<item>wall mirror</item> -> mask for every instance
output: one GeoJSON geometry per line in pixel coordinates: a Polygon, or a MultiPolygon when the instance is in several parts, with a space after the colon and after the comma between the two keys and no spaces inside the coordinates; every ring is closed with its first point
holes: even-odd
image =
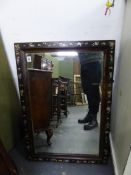
{"type": "Polygon", "coordinates": [[[31,160],[39,160],[72,162],[95,163],[106,163],[108,159],[109,147],[110,116],[111,114],[111,102],[113,78],[115,44],[115,41],[77,41],[55,42],[44,42],[22,43],[15,43],[15,50],[19,87],[20,97],[24,127],[27,158],[31,160]]]}

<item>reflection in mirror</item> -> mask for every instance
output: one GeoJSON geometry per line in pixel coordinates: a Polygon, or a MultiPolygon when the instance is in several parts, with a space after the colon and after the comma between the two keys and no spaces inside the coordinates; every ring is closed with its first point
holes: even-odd
{"type": "MultiPolygon", "coordinates": [[[[103,55],[104,55],[102,51],[83,51],[79,52],[73,51],[65,51],[61,52],[36,52],[38,53],[30,52],[26,53],[26,58],[28,74],[28,83],[31,99],[32,97],[32,106],[34,110],[31,110],[33,134],[35,150],[35,153],[45,152],[47,153],[80,154],[88,154],[99,155],[100,122],[101,116],[101,100],[102,90],[101,90],[103,70],[103,55]],[[45,94],[39,93],[42,85],[39,82],[41,79],[37,81],[37,85],[39,84],[39,88],[36,88],[35,77],[43,77],[46,76],[51,80],[51,91],[48,93],[51,93],[52,103],[48,103],[48,107],[51,111],[51,117],[49,123],[51,129],[52,127],[53,132],[50,136],[52,145],[46,143],[47,135],[42,128],[44,128],[46,124],[45,118],[44,120],[42,115],[47,115],[49,114],[41,113],[38,107],[45,106],[45,94]],[[39,101],[38,105],[36,105],[36,101],[39,101]],[[47,71],[49,75],[45,74],[47,71]]],[[[43,85],[46,89],[45,83],[43,85]]]]}

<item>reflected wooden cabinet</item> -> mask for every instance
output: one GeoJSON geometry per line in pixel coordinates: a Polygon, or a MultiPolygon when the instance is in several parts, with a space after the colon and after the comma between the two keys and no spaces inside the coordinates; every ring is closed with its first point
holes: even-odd
{"type": "Polygon", "coordinates": [[[52,117],[56,115],[57,117],[57,126],[56,124],[57,128],[60,122],[61,124],[61,115],[64,114],[67,118],[67,112],[68,114],[67,107],[67,93],[69,81],[69,79],[62,77],[58,77],[60,78],[52,78],[52,117]]]}
{"type": "Polygon", "coordinates": [[[50,137],[52,136],[53,132],[51,128],[49,127],[51,116],[51,94],[51,89],[52,91],[51,84],[52,73],[51,71],[47,71],[35,69],[28,69],[28,80],[29,104],[29,108],[32,121],[32,127],[34,132],[38,133],[41,131],[45,131],[47,135],[47,141],[49,145],[50,143],[50,137]]]}

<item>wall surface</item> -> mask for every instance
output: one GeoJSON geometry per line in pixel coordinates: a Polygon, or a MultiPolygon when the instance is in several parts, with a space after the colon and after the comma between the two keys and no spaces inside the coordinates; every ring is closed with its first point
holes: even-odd
{"type": "Polygon", "coordinates": [[[119,60],[118,67],[116,74],[116,77],[113,96],[112,113],[112,129],[111,133],[113,145],[115,153],[117,166],[119,175],[122,175],[125,167],[126,162],[128,158],[129,151],[131,146],[131,91],[130,93],[131,85],[131,33],[130,35],[131,29],[131,21],[130,23],[131,15],[131,1],[129,0],[127,2],[125,13],[124,22],[124,27],[123,31],[121,47],[119,60]]]}
{"type": "MultiPolygon", "coordinates": [[[[85,0],[49,0],[38,0],[40,1],[32,0],[2,0],[0,3],[0,24],[3,41],[6,53],[11,70],[17,89],[18,91],[18,86],[17,79],[15,58],[14,49],[14,42],[29,42],[52,41],[66,41],[70,40],[74,41],[79,40],[116,40],[116,63],[118,58],[121,30],[124,5],[124,0],[115,0],[115,7],[111,9],[111,14],[106,16],[104,14],[105,10],[105,6],[106,0],[93,0],[89,1],[85,0]]],[[[14,96],[15,102],[18,98],[14,96]]],[[[8,93],[10,92],[8,89],[8,93]]],[[[17,114],[17,108],[16,111],[17,114]]]]}
{"type": "Polygon", "coordinates": [[[52,61],[53,65],[53,68],[52,73],[53,71],[52,76],[54,78],[58,78],[59,76],[59,66],[60,64],[58,58],[57,60],[57,56],[56,58],[51,56],[50,54],[46,54],[45,57],[46,58],[51,61],[52,61]]]}
{"type": "Polygon", "coordinates": [[[121,31],[122,20],[124,4],[123,0],[115,0],[115,7],[111,9],[111,15],[104,16],[106,0],[93,0],[89,1],[85,0],[54,0],[56,1],[48,0],[38,0],[40,1],[32,0],[9,0],[2,0],[0,3],[0,20],[2,36],[3,38],[5,47],[11,68],[17,86],[16,63],[15,64],[14,48],[14,43],[17,42],[49,41],[53,41],[84,40],[105,40],[112,39],[117,41],[116,60],[119,51],[119,47],[121,31]]]}
{"type": "Polygon", "coordinates": [[[9,150],[12,148],[19,138],[19,104],[16,87],[15,86],[10,69],[6,55],[4,51],[4,49],[1,36],[0,37],[0,137],[2,140],[7,150],[9,150]]]}
{"type": "Polygon", "coordinates": [[[73,59],[71,58],[65,58],[64,60],[59,62],[59,72],[60,76],[62,76],[73,80],[73,59]]]}

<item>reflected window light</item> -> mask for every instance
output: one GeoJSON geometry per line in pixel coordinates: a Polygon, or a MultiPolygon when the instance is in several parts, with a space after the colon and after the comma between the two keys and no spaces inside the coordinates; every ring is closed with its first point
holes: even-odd
{"type": "Polygon", "coordinates": [[[48,65],[45,63],[44,63],[42,64],[42,68],[44,68],[48,65]]]}
{"type": "Polygon", "coordinates": [[[63,52],[57,52],[57,56],[78,56],[78,53],[74,51],[73,51],[68,52],[70,51],[66,52],[61,51],[63,52]]]}
{"type": "Polygon", "coordinates": [[[58,55],[57,60],[62,61],[66,60],[65,59],[65,57],[59,56],[58,55]]]}

